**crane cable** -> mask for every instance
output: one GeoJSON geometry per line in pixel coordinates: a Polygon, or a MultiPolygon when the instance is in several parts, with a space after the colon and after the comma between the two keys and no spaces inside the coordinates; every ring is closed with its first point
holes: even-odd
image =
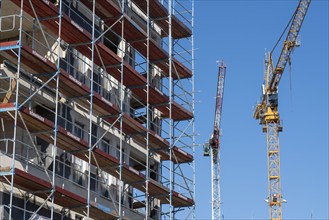
{"type": "Polygon", "coordinates": [[[278,40],[271,51],[271,55],[276,48],[278,44],[281,40],[284,34],[288,28],[294,18],[295,18],[296,14],[296,13],[298,9],[296,9],[294,14],[292,16],[285,28],[281,35],[280,36],[278,40]]]}
{"type": "Polygon", "coordinates": [[[292,81],[292,69],[291,58],[290,56],[288,61],[289,69],[289,75],[290,91],[290,100],[291,108],[293,108],[293,96],[292,81]]]}

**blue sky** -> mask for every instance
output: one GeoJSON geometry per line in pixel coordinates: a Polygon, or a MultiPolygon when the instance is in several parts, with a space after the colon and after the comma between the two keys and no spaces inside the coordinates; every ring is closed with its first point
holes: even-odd
{"type": "MultiPolygon", "coordinates": [[[[227,1],[215,0],[211,1],[195,0],[195,35],[196,61],[195,77],[196,83],[195,90],[200,92],[195,96],[199,102],[196,106],[196,131],[201,135],[196,138],[198,143],[204,143],[212,132],[214,113],[217,73],[217,60],[224,59],[227,65],[227,70],[222,120],[223,136],[221,142],[221,185],[222,209],[225,219],[268,219],[268,207],[264,200],[267,195],[267,174],[266,137],[257,121],[252,118],[253,108],[261,94],[260,88],[263,81],[263,65],[264,51],[272,49],[298,4],[298,0],[282,1],[227,1]]],[[[300,32],[302,45],[294,51],[292,58],[291,74],[287,67],[279,85],[279,110],[284,130],[280,134],[282,190],[284,198],[289,202],[283,205],[283,219],[312,219],[328,219],[328,53],[328,1],[319,1],[313,0],[300,32]]],[[[196,219],[211,219],[211,194],[210,159],[202,156],[202,146],[196,150],[196,219]]],[[[277,49],[280,53],[282,41],[277,49]]],[[[278,55],[273,60],[277,61],[278,55]]]]}

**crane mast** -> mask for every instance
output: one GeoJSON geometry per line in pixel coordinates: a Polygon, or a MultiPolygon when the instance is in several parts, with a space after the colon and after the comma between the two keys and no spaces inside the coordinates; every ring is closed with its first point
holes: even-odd
{"type": "Polygon", "coordinates": [[[290,58],[291,53],[295,47],[298,34],[310,4],[311,0],[300,0],[297,8],[293,16],[289,31],[288,33],[275,68],[274,67],[272,57],[272,52],[268,53],[265,59],[265,85],[263,85],[262,94],[262,100],[257,106],[254,113],[254,118],[259,120],[260,123],[263,127],[263,132],[266,132],[268,164],[268,195],[266,201],[269,207],[270,220],[282,220],[282,203],[286,201],[282,198],[280,167],[280,155],[279,134],[282,130],[278,109],[278,86],[286,65],[290,58]]]}
{"type": "Polygon", "coordinates": [[[205,156],[209,156],[209,150],[211,150],[211,163],[212,177],[211,175],[212,181],[212,220],[220,220],[220,134],[220,129],[222,109],[224,89],[225,77],[226,71],[226,67],[223,60],[219,62],[218,76],[217,87],[216,100],[215,113],[213,133],[212,134],[208,144],[206,144],[205,156]]]}

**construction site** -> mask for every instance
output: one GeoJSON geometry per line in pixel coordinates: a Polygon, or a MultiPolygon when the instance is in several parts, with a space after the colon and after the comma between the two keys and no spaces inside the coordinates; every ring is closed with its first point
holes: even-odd
{"type": "MultiPolygon", "coordinates": [[[[289,72],[290,94],[292,100],[291,60],[295,49],[301,46],[300,32],[312,0],[280,1],[280,8],[270,0],[266,7],[259,1],[238,1],[234,4],[229,1],[207,1],[199,18],[201,25],[195,27],[195,3],[201,5],[193,0],[0,0],[0,220],[81,220],[134,219],[138,220],[207,219],[224,220],[222,193],[231,219],[248,219],[249,210],[261,219],[266,215],[270,220],[283,220],[282,209],[290,192],[296,191],[296,195],[309,193],[308,200],[312,202],[313,188],[318,188],[318,194],[325,194],[324,186],[316,187],[316,178],[307,176],[306,170],[316,166],[326,169],[317,155],[312,163],[309,155],[323,154],[323,145],[320,151],[313,150],[299,157],[302,164],[298,164],[292,155],[288,156],[289,150],[296,156],[302,152],[308,140],[303,134],[302,126],[292,120],[296,117],[313,136],[311,144],[325,136],[319,133],[328,131],[322,120],[328,117],[323,111],[328,110],[328,104],[318,98],[328,97],[322,90],[329,87],[320,83],[307,83],[317,77],[297,82],[307,88],[313,85],[317,87],[305,95],[303,88],[297,91],[303,95],[295,113],[287,117],[287,85],[280,86],[280,112],[279,107],[279,86],[284,72],[289,72]],[[252,105],[249,99],[255,87],[253,83],[258,76],[262,79],[261,92],[248,117],[253,125],[243,117],[246,111],[243,106],[252,105]],[[264,53],[263,72],[259,71],[257,59],[265,43],[275,45],[264,53]],[[281,155],[279,136],[283,131],[283,118],[288,120],[287,136],[283,136],[283,161],[281,155]],[[318,119],[309,113],[314,109],[320,112],[318,131],[304,119],[311,117],[312,123],[318,119]],[[228,138],[222,142],[222,112],[227,107],[225,113],[228,138]],[[210,68],[209,59],[225,52],[229,58],[217,59],[217,68],[210,68]],[[200,67],[195,68],[195,41],[201,46],[200,67]],[[204,87],[204,102],[195,108],[199,101],[195,87],[204,87]],[[208,134],[204,141],[198,139],[200,131],[208,134]],[[319,92],[316,98],[303,98],[313,92],[319,92]],[[224,179],[222,175],[222,158],[224,158],[224,179]],[[255,123],[259,131],[253,137],[255,123]],[[305,101],[318,103],[302,105],[305,101]],[[282,182],[281,171],[287,179],[282,182]],[[274,32],[279,36],[273,42],[274,32]],[[257,158],[263,149],[262,159],[257,158]],[[193,33],[200,35],[196,41],[193,33]],[[259,208],[259,200],[265,207],[259,208]],[[314,183],[310,184],[305,179],[309,179],[314,183]],[[263,141],[257,143],[258,137],[263,141]]],[[[313,36],[329,36],[323,29],[320,35],[308,29],[314,38],[306,38],[306,45],[322,43],[304,52],[307,61],[298,71],[298,80],[311,71],[308,62],[320,63],[320,58],[309,59],[311,53],[325,60],[329,51],[320,56],[319,49],[327,44],[313,36]]],[[[290,195],[293,206],[298,207],[298,211],[287,211],[287,219],[304,219],[299,216],[304,198],[290,195]]],[[[313,202],[317,207],[326,206],[329,200],[321,197],[321,202],[313,202]]],[[[318,181],[329,177],[318,172],[318,181]]],[[[318,1],[315,12],[326,3],[318,1]]],[[[320,71],[324,79],[328,74],[323,67],[320,71]]],[[[319,63],[311,68],[319,68],[319,63]]]]}
{"type": "Polygon", "coordinates": [[[193,12],[193,1],[178,1],[136,0],[122,1],[106,0],[102,1],[82,0],[3,0],[0,9],[0,116],[1,120],[0,155],[1,202],[0,219],[155,219],[192,218],[195,201],[194,141],[193,12]]]}

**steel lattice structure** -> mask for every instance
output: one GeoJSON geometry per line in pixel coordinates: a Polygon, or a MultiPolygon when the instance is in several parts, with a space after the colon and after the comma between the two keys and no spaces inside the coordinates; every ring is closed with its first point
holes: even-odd
{"type": "MultiPolygon", "coordinates": [[[[282,130],[278,108],[278,86],[286,65],[290,58],[290,56],[296,45],[297,37],[310,4],[311,0],[300,0],[300,1],[289,23],[291,23],[286,39],[284,42],[279,58],[275,67],[274,66],[272,58],[272,51],[276,48],[277,44],[276,44],[271,52],[267,54],[265,61],[265,84],[262,89],[263,93],[261,97],[261,101],[257,106],[254,113],[254,118],[259,120],[259,122],[263,127],[263,132],[266,132],[267,138],[268,175],[268,195],[266,201],[269,207],[269,215],[271,220],[282,220],[282,203],[285,202],[282,195],[280,167],[280,157],[279,134],[282,130]]],[[[280,38],[278,42],[282,39],[280,38]]]]}
{"type": "Polygon", "coordinates": [[[280,154],[279,143],[279,125],[275,122],[269,122],[266,124],[267,130],[267,144],[268,150],[267,148],[268,160],[268,182],[269,180],[268,187],[269,185],[268,192],[269,198],[271,198],[270,205],[272,207],[270,210],[270,219],[282,219],[282,212],[281,208],[282,204],[282,200],[280,174],[280,157],[279,152],[280,154]]]}
{"type": "Polygon", "coordinates": [[[205,147],[205,156],[209,156],[207,152],[211,151],[211,174],[212,196],[212,220],[219,220],[221,217],[220,207],[221,203],[220,190],[220,145],[221,125],[222,109],[224,92],[224,88],[226,71],[226,67],[223,60],[219,62],[218,73],[217,87],[216,98],[215,115],[214,120],[214,128],[213,133],[211,138],[205,147]]]}
{"type": "Polygon", "coordinates": [[[212,161],[211,165],[212,173],[211,179],[212,177],[212,219],[215,220],[220,220],[221,218],[221,203],[220,184],[220,149],[216,154],[214,150],[212,150],[212,161]],[[216,162],[213,161],[216,160],[216,162]]]}

